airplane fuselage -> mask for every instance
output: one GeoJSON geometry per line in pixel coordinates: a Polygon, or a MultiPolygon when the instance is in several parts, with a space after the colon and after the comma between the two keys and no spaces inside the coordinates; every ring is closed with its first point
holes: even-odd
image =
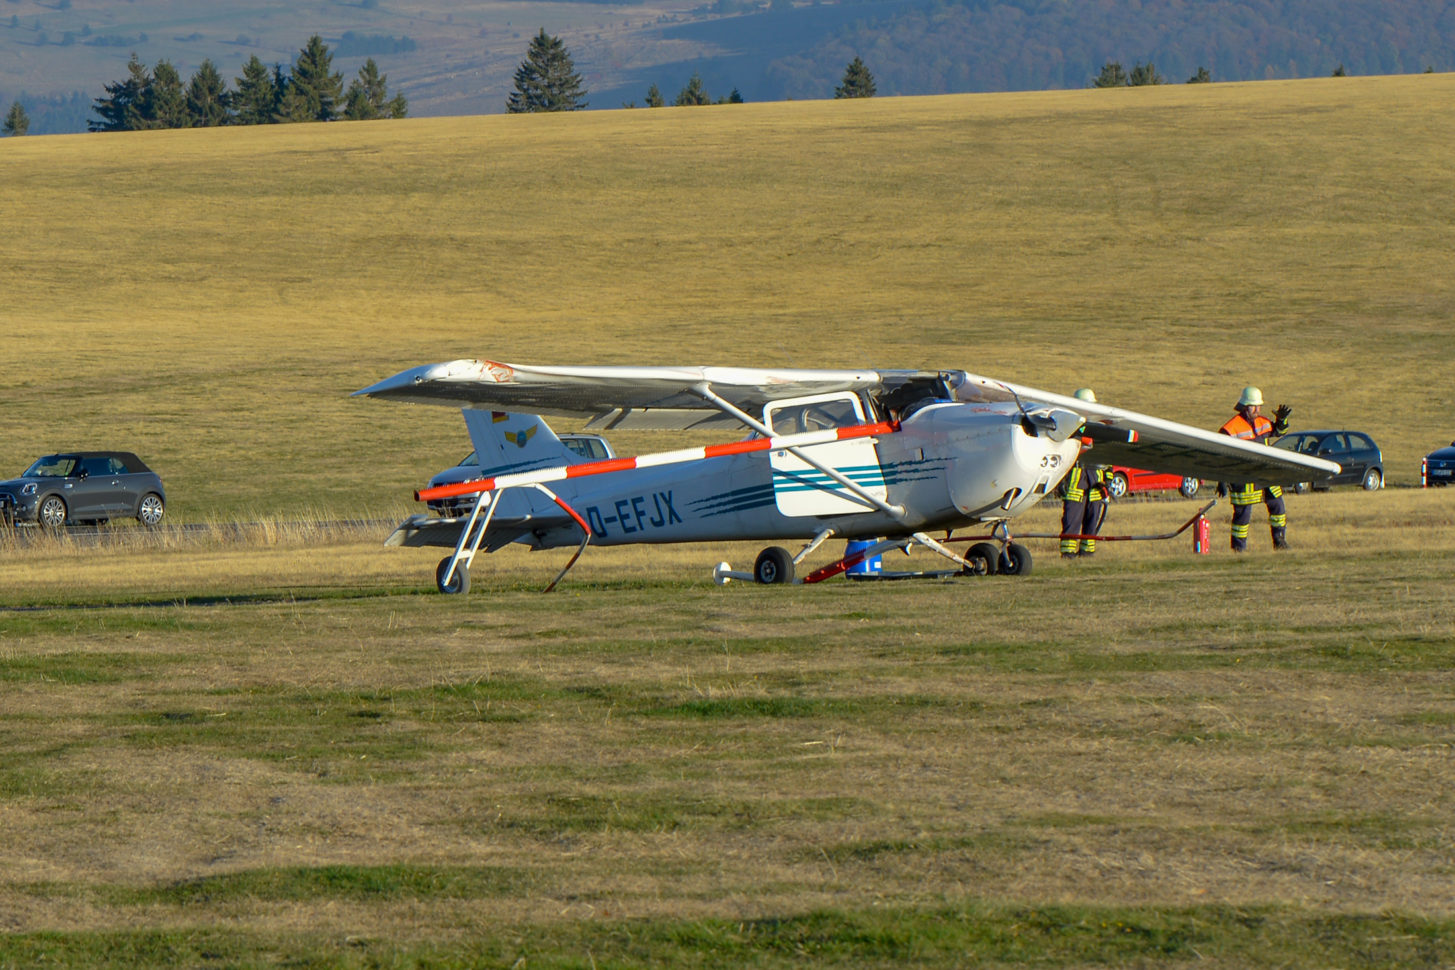
{"type": "MultiPolygon", "coordinates": [[[[785,486],[763,453],[711,458],[691,464],[638,469],[561,484],[555,491],[588,521],[596,545],[811,538],[828,527],[844,538],[909,534],[913,531],[951,529],[979,521],[1006,519],[1025,511],[1053,490],[1075,461],[1081,444],[1075,436],[1058,441],[1030,427],[1015,404],[942,402],[924,407],[904,419],[898,432],[879,436],[872,445],[888,504],[904,511],[898,516],[865,505],[864,511],[825,515],[789,515],[781,511],[778,492],[785,486]]],[[[580,531],[572,526],[522,538],[537,549],[574,545],[580,541],[580,531]]]]}

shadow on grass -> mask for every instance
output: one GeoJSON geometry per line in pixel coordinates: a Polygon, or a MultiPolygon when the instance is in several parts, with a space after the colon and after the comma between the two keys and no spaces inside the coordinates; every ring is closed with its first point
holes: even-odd
{"type": "Polygon", "coordinates": [[[29,614],[56,611],[134,609],[201,608],[277,604],[300,604],[322,602],[340,602],[384,598],[393,596],[434,595],[434,591],[413,587],[342,587],[330,584],[311,587],[292,586],[286,589],[238,593],[166,596],[75,601],[70,602],[56,601],[17,605],[0,605],[0,614],[29,614]]]}

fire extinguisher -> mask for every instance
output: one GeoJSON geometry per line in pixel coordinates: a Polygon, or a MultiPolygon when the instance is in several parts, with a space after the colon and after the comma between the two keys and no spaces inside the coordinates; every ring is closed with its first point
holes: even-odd
{"type": "Polygon", "coordinates": [[[1199,515],[1195,523],[1193,548],[1196,554],[1209,554],[1210,525],[1209,520],[1203,515],[1199,515]]]}

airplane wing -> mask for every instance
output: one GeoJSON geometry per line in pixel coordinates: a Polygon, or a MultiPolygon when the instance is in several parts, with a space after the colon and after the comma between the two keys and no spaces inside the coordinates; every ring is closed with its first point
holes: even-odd
{"type": "Polygon", "coordinates": [[[1027,407],[1044,404],[1058,406],[1081,413],[1087,420],[1087,435],[1095,442],[1089,456],[1098,464],[1127,466],[1216,481],[1251,482],[1266,485],[1322,481],[1338,473],[1340,466],[1336,463],[1119,408],[966,373],[955,393],[960,400],[973,400],[982,393],[990,400],[1005,401],[1007,392],[1027,407]]]}
{"type": "Polygon", "coordinates": [[[1323,480],[1339,472],[1338,464],[1118,408],[960,371],[757,369],[753,368],[628,366],[541,367],[480,360],[459,360],[408,369],[353,394],[359,396],[460,407],[487,407],[506,411],[566,416],[585,420],[591,429],[678,429],[742,426],[693,390],[702,386],[751,415],[773,400],[846,390],[886,391],[916,383],[944,380],[956,399],[967,403],[1016,401],[1026,410],[1033,405],[1056,406],[1086,417],[1097,463],[1124,465],[1213,480],[1283,484],[1323,480]]]}
{"type": "Polygon", "coordinates": [[[460,360],[412,368],[359,391],[355,395],[418,403],[482,407],[514,412],[566,416],[586,420],[589,429],[684,429],[741,425],[692,390],[707,385],[713,392],[748,413],[757,413],[770,401],[813,394],[881,387],[887,382],[901,381],[918,372],[643,366],[538,367],[479,360],[460,360]]]}

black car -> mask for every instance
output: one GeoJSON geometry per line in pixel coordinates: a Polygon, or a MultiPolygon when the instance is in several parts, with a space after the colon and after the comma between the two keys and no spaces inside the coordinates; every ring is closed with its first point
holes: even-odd
{"type": "Polygon", "coordinates": [[[134,517],[147,526],[159,525],[165,513],[165,493],[160,478],[131,452],[88,451],[60,453],[40,458],[18,478],[0,483],[0,519],[9,523],[36,523],[47,528],[59,528],[67,524],[88,521],[101,522],[120,517],[134,517]]]}
{"type": "MultiPolygon", "coordinates": [[[[1340,484],[1360,484],[1366,491],[1382,488],[1384,481],[1384,469],[1381,450],[1367,434],[1350,430],[1314,430],[1292,432],[1275,441],[1275,446],[1300,453],[1336,462],[1342,467],[1340,473],[1330,479],[1312,484],[1314,488],[1323,489],[1340,484]]],[[[1295,490],[1303,493],[1310,488],[1310,483],[1300,483],[1295,490]]]]}
{"type": "Polygon", "coordinates": [[[1427,455],[1422,461],[1421,482],[1425,487],[1455,484],[1455,441],[1450,446],[1438,449],[1427,455]]]}

